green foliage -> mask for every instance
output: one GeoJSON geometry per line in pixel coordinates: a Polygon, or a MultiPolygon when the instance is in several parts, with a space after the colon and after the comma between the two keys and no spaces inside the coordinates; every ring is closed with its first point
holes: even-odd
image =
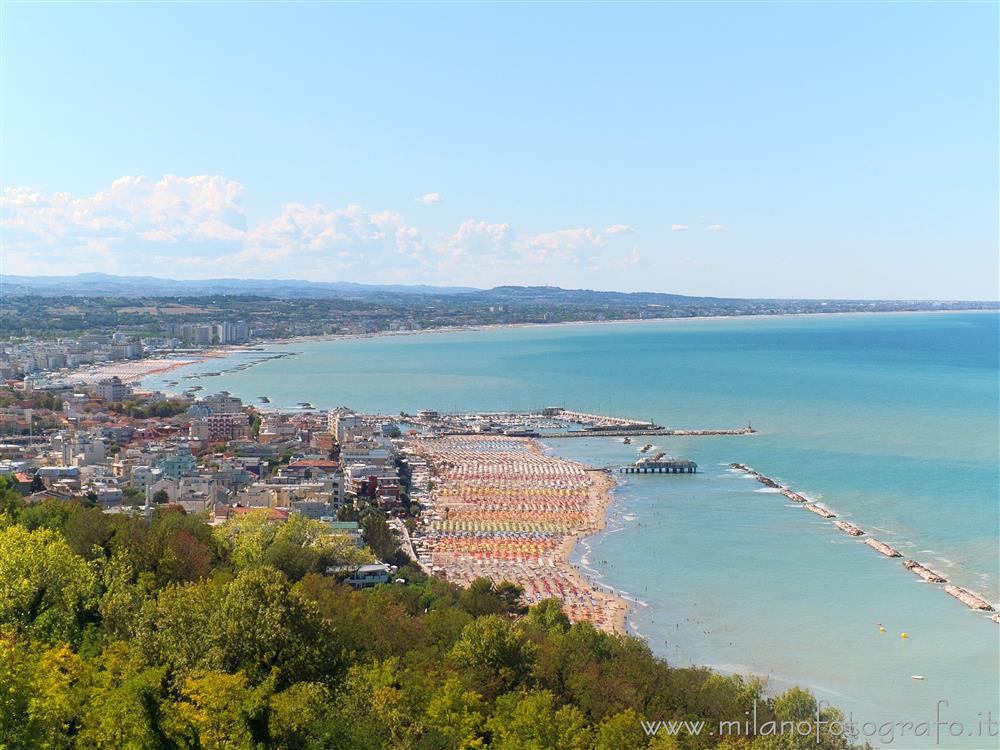
{"type": "MultiPolygon", "coordinates": [[[[406,566],[399,570],[408,583],[359,592],[345,586],[331,570],[372,558],[321,523],[296,516],[283,525],[255,512],[212,530],[201,518],[161,507],[152,518],[106,514],[78,503],[25,504],[7,478],[0,478],[0,749],[143,750],[329,750],[471,750],[482,747],[503,750],[698,750],[715,747],[731,750],[846,750],[850,745],[821,727],[820,737],[721,737],[714,735],[646,738],[641,721],[697,719],[710,726],[743,717],[756,703],[759,722],[815,722],[816,699],[797,688],[769,699],[759,682],[697,668],[673,669],[654,657],[644,642],[569,622],[557,600],[546,600],[522,613],[517,586],[480,579],[464,589],[406,566]]],[[[831,708],[822,710],[825,723],[841,716],[831,708]]]]}
{"type": "Polygon", "coordinates": [[[487,615],[470,622],[465,628],[449,654],[451,660],[462,668],[474,685],[479,686],[485,695],[494,695],[513,689],[524,682],[532,667],[536,645],[527,638],[521,625],[496,615],[487,615]]]}
{"type": "Polygon", "coordinates": [[[85,560],[73,553],[66,541],[58,532],[43,527],[30,532],[26,527],[16,524],[0,530],[0,623],[11,624],[47,642],[78,642],[87,613],[96,603],[95,576],[85,560]]]}
{"type": "Polygon", "coordinates": [[[228,521],[216,529],[216,539],[238,570],[267,566],[280,570],[291,580],[297,580],[310,572],[324,572],[333,569],[346,571],[375,560],[368,550],[358,548],[352,538],[344,532],[334,531],[324,522],[294,513],[284,524],[271,520],[269,510],[258,510],[228,521]]]}
{"type": "Polygon", "coordinates": [[[129,400],[124,402],[114,402],[109,405],[110,410],[134,419],[167,418],[183,413],[187,410],[188,404],[181,401],[167,401],[145,402],[129,400]]]}

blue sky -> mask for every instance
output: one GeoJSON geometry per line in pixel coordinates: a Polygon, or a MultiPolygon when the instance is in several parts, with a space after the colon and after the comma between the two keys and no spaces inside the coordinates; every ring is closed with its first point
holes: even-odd
{"type": "Polygon", "coordinates": [[[742,296],[998,298],[998,16],[996,4],[428,4],[3,4],[2,39],[4,272],[29,274],[92,271],[195,277],[235,276],[476,285],[515,283],[742,296]]]}

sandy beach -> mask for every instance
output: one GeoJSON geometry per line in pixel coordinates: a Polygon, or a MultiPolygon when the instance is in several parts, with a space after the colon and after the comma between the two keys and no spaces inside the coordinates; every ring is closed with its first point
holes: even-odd
{"type": "Polygon", "coordinates": [[[614,481],[606,472],[591,469],[579,463],[543,454],[538,440],[486,435],[412,440],[411,448],[429,462],[435,476],[425,540],[432,553],[432,566],[436,573],[463,585],[483,576],[497,582],[508,580],[522,587],[527,605],[552,597],[559,598],[571,621],[588,621],[605,630],[624,634],[628,605],[624,600],[593,587],[568,560],[577,539],[602,529],[614,481]]]}
{"type": "Polygon", "coordinates": [[[65,376],[67,381],[87,383],[93,383],[116,376],[125,383],[135,383],[152,376],[162,375],[175,370],[211,359],[223,358],[237,351],[243,351],[243,347],[226,346],[209,349],[176,357],[153,357],[141,359],[101,363],[84,367],[65,376]]]}
{"type": "Polygon", "coordinates": [[[818,312],[730,315],[657,317],[630,319],[563,321],[548,323],[505,323],[473,325],[429,327],[417,330],[381,331],[366,333],[328,334],[308,335],[256,341],[256,345],[280,345],[300,343],[365,339],[398,336],[410,336],[456,332],[466,332],[576,326],[671,323],[798,318],[819,318],[890,315],[946,315],[973,312],[1000,312],[994,308],[976,308],[957,310],[917,310],[818,312]]]}

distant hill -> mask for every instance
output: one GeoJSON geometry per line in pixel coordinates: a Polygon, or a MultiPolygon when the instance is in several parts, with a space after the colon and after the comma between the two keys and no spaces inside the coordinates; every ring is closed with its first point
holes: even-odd
{"type": "Polygon", "coordinates": [[[457,294],[477,290],[469,287],[444,287],[421,285],[370,285],[347,282],[317,282],[293,279],[281,280],[237,279],[178,280],[146,276],[119,276],[100,273],[83,273],[71,276],[27,276],[5,275],[1,276],[3,293],[12,295],[27,294],[51,296],[126,296],[145,297],[215,295],[237,295],[285,298],[306,298],[387,293],[402,294],[457,294]]]}
{"type": "Polygon", "coordinates": [[[693,296],[654,292],[624,292],[561,288],[553,286],[500,286],[489,289],[449,286],[320,282],[292,279],[231,279],[180,280],[146,276],[121,276],[98,273],[85,273],[71,276],[0,276],[3,295],[10,297],[153,298],[230,296],[235,297],[259,297],[284,300],[362,300],[406,307],[425,301],[453,306],[492,305],[519,309],[588,308],[588,318],[625,309],[642,309],[654,317],[700,314],[771,314],[779,312],[824,312],[998,308],[997,301],[812,299],[806,298],[734,298],[693,296]]]}

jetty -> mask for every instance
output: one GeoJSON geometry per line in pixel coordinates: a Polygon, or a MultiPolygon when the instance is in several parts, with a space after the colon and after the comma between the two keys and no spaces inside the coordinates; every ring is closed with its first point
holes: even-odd
{"type": "Polygon", "coordinates": [[[843,520],[835,521],[835,525],[841,530],[854,537],[862,536],[866,533],[862,529],[851,523],[843,520]]]}
{"type": "Polygon", "coordinates": [[[619,429],[640,430],[655,430],[662,429],[652,421],[648,421],[579,412],[564,409],[560,407],[548,407],[542,410],[543,416],[576,423],[591,431],[598,431],[619,429]]]}
{"type": "Polygon", "coordinates": [[[902,557],[902,554],[898,550],[883,542],[874,538],[868,538],[865,542],[866,544],[887,557],[902,557]]]}
{"type": "Polygon", "coordinates": [[[419,426],[439,436],[467,436],[483,434],[507,434],[511,436],[562,438],[661,436],[734,436],[755,434],[756,430],[750,425],[736,429],[670,429],[657,424],[653,421],[589,413],[567,409],[561,406],[550,406],[540,409],[525,411],[468,412],[444,412],[432,409],[421,410],[416,415],[404,414],[393,416],[396,420],[419,426]]]}
{"type": "Polygon", "coordinates": [[[933,583],[946,583],[947,579],[914,560],[906,560],[903,564],[905,568],[909,570],[927,581],[933,583]]]}
{"type": "Polygon", "coordinates": [[[678,459],[664,459],[640,459],[633,463],[620,467],[618,472],[629,474],[643,473],[693,474],[697,472],[697,465],[694,461],[678,459]]]}
{"type": "Polygon", "coordinates": [[[808,510],[821,516],[821,517],[829,519],[836,518],[836,514],[821,506],[811,503],[807,503],[802,506],[808,510]]]}
{"type": "Polygon", "coordinates": [[[993,612],[994,608],[990,603],[977,594],[954,584],[943,587],[946,592],[971,608],[980,611],[993,612]]]}

